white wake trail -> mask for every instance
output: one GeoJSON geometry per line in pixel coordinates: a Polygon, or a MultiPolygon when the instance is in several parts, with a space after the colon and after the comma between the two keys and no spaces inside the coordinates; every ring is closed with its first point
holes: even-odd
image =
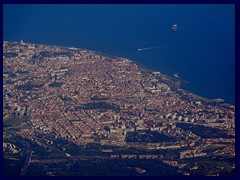
{"type": "Polygon", "coordinates": [[[152,49],[161,48],[168,47],[172,47],[174,46],[167,45],[165,46],[156,46],[152,47],[140,48],[136,50],[141,51],[152,49]]]}
{"type": "Polygon", "coordinates": [[[167,45],[157,46],[151,47],[141,48],[137,49],[137,51],[141,51],[153,49],[164,48],[169,48],[173,47],[171,48],[178,47],[186,47],[201,46],[208,46],[223,45],[231,45],[233,44],[223,43],[204,43],[206,44],[202,43],[204,44],[185,44],[171,45],[167,45]]]}

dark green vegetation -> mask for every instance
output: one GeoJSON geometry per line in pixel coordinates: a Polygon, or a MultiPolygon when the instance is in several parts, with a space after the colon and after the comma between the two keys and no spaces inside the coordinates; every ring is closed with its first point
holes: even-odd
{"type": "Polygon", "coordinates": [[[17,123],[18,123],[24,120],[24,118],[20,118],[14,115],[11,115],[9,118],[4,121],[4,126],[6,127],[10,127],[17,123]]]}
{"type": "Polygon", "coordinates": [[[221,130],[209,127],[207,127],[199,125],[195,125],[184,123],[178,123],[177,126],[178,127],[182,128],[184,130],[188,130],[199,136],[203,138],[235,138],[232,136],[227,134],[226,131],[221,130]]]}
{"type": "Polygon", "coordinates": [[[54,56],[67,56],[71,57],[72,55],[72,53],[70,52],[54,52],[54,56]]]}
{"type": "Polygon", "coordinates": [[[6,84],[14,84],[14,81],[10,80],[6,80],[6,84]]]}
{"type": "Polygon", "coordinates": [[[16,158],[16,160],[12,160],[3,158],[3,175],[6,176],[19,176],[21,171],[22,166],[23,168],[24,163],[24,159],[17,160],[16,158]]]}
{"type": "Polygon", "coordinates": [[[9,75],[9,77],[15,78],[16,77],[17,77],[16,73],[10,71],[5,73],[9,75]]]}
{"type": "Polygon", "coordinates": [[[106,110],[110,109],[108,110],[113,110],[118,112],[120,111],[120,107],[117,105],[110,104],[103,102],[98,102],[94,103],[88,103],[83,105],[83,109],[87,109],[85,110],[92,109],[102,109],[106,110]]]}
{"type": "Polygon", "coordinates": [[[51,87],[61,87],[63,83],[59,82],[54,82],[48,85],[51,87]]]}
{"type": "Polygon", "coordinates": [[[17,70],[16,73],[23,74],[29,74],[29,71],[25,71],[17,70]]]}
{"type": "Polygon", "coordinates": [[[204,157],[192,158],[188,159],[180,160],[180,163],[185,163],[189,164],[182,169],[186,172],[192,172],[190,173],[194,176],[204,175],[208,175],[208,173],[213,173],[218,174],[221,176],[232,176],[236,175],[236,173],[235,168],[232,168],[235,163],[235,158],[233,157],[216,156],[212,157],[204,157]],[[196,169],[191,170],[190,167],[194,167],[195,166],[199,167],[196,169]]]}
{"type": "Polygon", "coordinates": [[[22,85],[16,86],[16,89],[30,91],[28,90],[32,90],[34,88],[39,88],[43,86],[43,84],[32,84],[31,82],[27,82],[27,83],[22,85]]]}
{"type": "Polygon", "coordinates": [[[100,101],[104,100],[108,100],[110,98],[103,97],[99,97],[93,96],[95,97],[91,97],[90,100],[100,101]]]}
{"type": "MultiPolygon", "coordinates": [[[[102,149],[112,149],[114,152],[114,154],[149,154],[143,150],[133,149],[135,148],[129,149],[113,146],[101,146],[100,144],[92,143],[88,144],[85,148],[78,146],[74,144],[70,144],[65,140],[58,139],[53,141],[55,142],[50,146],[44,148],[33,142],[16,136],[11,142],[21,149],[26,149],[25,155],[17,161],[12,161],[8,159],[4,162],[5,170],[4,174],[8,176],[18,176],[26,158],[26,154],[30,151],[34,151],[32,159],[39,160],[39,162],[31,162],[29,166],[27,167],[27,171],[25,175],[29,176],[50,175],[55,175],[59,176],[66,175],[74,176],[78,175],[82,176],[87,175],[91,176],[98,175],[102,176],[103,175],[115,176],[118,175],[130,175],[134,176],[139,175],[145,175],[149,176],[158,175],[178,175],[175,168],[165,165],[162,161],[158,159],[154,160],[150,159],[109,159],[109,153],[102,152],[102,149]],[[139,167],[143,169],[147,171],[142,174],[136,171],[135,167],[139,167]],[[64,153],[68,153],[72,155],[72,157],[67,157],[64,153]]],[[[166,154],[166,151],[159,151],[158,154],[166,154]]],[[[38,138],[43,138],[40,134],[38,138]]],[[[154,154],[153,152],[149,152],[150,154],[154,154]]]]}
{"type": "Polygon", "coordinates": [[[42,51],[38,54],[41,56],[45,57],[49,57],[53,56],[53,53],[49,51],[42,51]]]}
{"type": "Polygon", "coordinates": [[[33,87],[31,83],[29,82],[25,83],[27,84],[20,85],[16,87],[17,89],[22,90],[28,90],[28,91],[33,89],[33,87]]]}
{"type": "Polygon", "coordinates": [[[79,146],[73,143],[70,143],[65,140],[61,139],[56,139],[58,140],[54,140],[53,146],[58,149],[63,150],[63,146],[64,148],[64,153],[68,153],[74,156],[83,156],[98,155],[102,155],[101,149],[99,144],[88,144],[86,147],[86,148],[79,146]]]}
{"type": "Polygon", "coordinates": [[[227,146],[227,142],[226,144],[222,143],[224,144],[213,144],[203,149],[203,152],[207,153],[211,153],[217,150],[221,150],[225,148],[227,146]]]}
{"type": "Polygon", "coordinates": [[[76,145],[77,144],[70,143],[70,144],[65,141],[66,140],[59,140],[56,142],[55,140],[54,145],[54,146],[61,150],[63,146],[65,148],[64,152],[68,153],[74,156],[80,156],[78,155],[85,156],[90,156],[103,155],[103,153],[101,151],[101,145],[97,144],[88,144],[86,148],[81,147],[76,145]],[[62,145],[65,144],[64,146],[62,145]]]}
{"type": "Polygon", "coordinates": [[[3,56],[7,57],[5,58],[17,57],[19,55],[16,53],[3,53],[3,56]]]}
{"type": "Polygon", "coordinates": [[[173,142],[175,140],[174,138],[163,134],[155,131],[146,130],[148,131],[142,131],[128,132],[126,137],[126,141],[129,142],[147,142],[152,143],[169,142],[173,142]]]}
{"type": "MultiPolygon", "coordinates": [[[[32,159],[37,161],[31,162],[27,169],[26,176],[54,175],[59,176],[129,176],[174,176],[172,175],[178,176],[177,168],[166,165],[159,159],[141,159],[137,158],[127,159],[109,159],[110,154],[120,155],[127,154],[131,154],[135,155],[140,154],[153,154],[162,155],[167,160],[176,160],[179,152],[178,150],[147,150],[132,148],[126,148],[114,146],[102,146],[96,143],[91,143],[83,147],[78,146],[61,139],[53,140],[53,144],[44,148],[33,142],[16,136],[11,142],[23,150],[25,146],[26,152],[19,160],[10,160],[8,159],[4,161],[4,174],[10,176],[19,175],[20,171],[23,166],[26,155],[30,150],[34,151],[32,159]],[[112,149],[114,152],[107,153],[102,151],[102,149],[112,149]],[[146,172],[140,172],[135,169],[137,166],[146,172]],[[65,153],[71,154],[71,157],[67,157],[65,153]]],[[[208,173],[217,173],[223,176],[230,176],[235,174],[235,170],[233,167],[235,159],[230,157],[216,157],[201,157],[197,158],[181,159],[179,163],[188,164],[183,168],[183,172],[188,172],[192,175],[208,175],[208,173]],[[190,169],[196,166],[198,167],[195,169],[190,169]]],[[[38,138],[42,139],[45,137],[39,134],[38,138]]]]}
{"type": "Polygon", "coordinates": [[[96,159],[94,158],[90,160],[78,160],[74,162],[70,162],[66,160],[66,162],[59,164],[54,162],[46,164],[32,164],[28,169],[27,175],[31,176],[32,175],[56,175],[61,176],[65,175],[76,176],[134,176],[138,175],[149,176],[153,176],[158,175],[156,176],[167,175],[180,175],[176,172],[176,168],[174,168],[164,164],[159,160],[151,160],[129,159],[96,159]],[[135,170],[135,167],[139,167],[144,170],[147,172],[141,174],[135,170]]]}
{"type": "Polygon", "coordinates": [[[54,52],[46,51],[42,51],[38,54],[42,57],[48,57],[63,56],[70,56],[68,57],[72,56],[71,52],[54,52]]]}
{"type": "Polygon", "coordinates": [[[138,175],[139,173],[133,168],[138,167],[139,167],[147,171],[142,175],[148,176],[155,175],[177,175],[176,170],[176,169],[171,167],[164,164],[159,160],[150,160],[128,159],[121,159],[119,160],[102,160],[98,161],[94,160],[86,162],[83,161],[75,163],[71,168],[70,166],[70,170],[75,171],[81,174],[82,175],[100,175],[105,176],[128,175],[138,175]]]}

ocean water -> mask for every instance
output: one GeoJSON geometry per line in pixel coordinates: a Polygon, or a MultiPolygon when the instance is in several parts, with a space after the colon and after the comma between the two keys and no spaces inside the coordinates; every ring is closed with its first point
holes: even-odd
{"type": "Polygon", "coordinates": [[[132,60],[141,66],[173,76],[175,72],[182,78],[190,83],[183,84],[182,88],[204,97],[209,98],[223,98],[227,103],[235,104],[235,18],[234,5],[213,5],[209,4],[205,5],[185,5],[181,4],[177,5],[168,4],[148,5],[80,5],[3,5],[3,39],[9,41],[20,41],[21,39],[26,42],[54,45],[71,46],[99,51],[109,55],[125,57],[132,60]],[[172,24],[177,24],[178,28],[176,32],[171,31],[172,24]],[[158,47],[139,51],[138,48],[158,47]]]}

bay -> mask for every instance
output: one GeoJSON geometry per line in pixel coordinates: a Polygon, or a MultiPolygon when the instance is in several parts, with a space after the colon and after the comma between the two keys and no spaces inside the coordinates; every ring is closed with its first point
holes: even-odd
{"type": "Polygon", "coordinates": [[[182,88],[204,97],[209,98],[223,98],[227,103],[235,104],[235,23],[235,18],[234,5],[228,4],[205,4],[200,5],[182,4],[174,5],[170,4],[136,5],[89,5],[84,4],[72,5],[11,5],[5,4],[3,7],[3,39],[9,41],[21,41],[40,44],[57,45],[84,48],[101,52],[110,55],[124,57],[132,60],[139,65],[152,70],[161,72],[172,76],[175,72],[183,79],[189,82],[188,84],[183,84],[182,88]],[[173,24],[177,24],[178,27],[176,33],[171,30],[173,24]],[[138,52],[139,48],[150,48],[138,52]]]}

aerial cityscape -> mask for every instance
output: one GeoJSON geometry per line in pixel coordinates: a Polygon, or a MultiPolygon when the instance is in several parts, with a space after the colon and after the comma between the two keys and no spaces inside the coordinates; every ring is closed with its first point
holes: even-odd
{"type": "MultiPolygon", "coordinates": [[[[235,107],[224,102],[220,99],[205,99],[180,88],[181,80],[176,77],[169,77],[159,72],[152,72],[148,70],[139,68],[136,64],[125,58],[105,56],[97,52],[84,49],[50,46],[20,42],[10,42],[4,41],[3,45],[4,109],[3,113],[4,129],[4,159],[11,161],[16,161],[22,169],[14,169],[20,175],[89,175],[89,171],[79,172],[81,161],[88,162],[94,167],[96,163],[103,164],[109,161],[119,159],[127,161],[128,167],[122,167],[119,172],[109,171],[110,175],[135,175],[139,173],[149,175],[168,175],[172,173],[176,175],[231,175],[235,168],[235,107]],[[142,162],[142,166],[138,168],[138,160],[162,162],[158,167],[152,167],[142,162]],[[160,169],[164,167],[162,171],[155,172],[150,169],[160,169]]],[[[108,175],[105,169],[96,170],[95,175],[108,175]]]]}
{"type": "Polygon", "coordinates": [[[3,9],[3,118],[3,176],[232,176],[236,176],[236,133],[235,101],[234,22],[234,5],[170,5],[165,4],[151,5],[100,5],[20,4],[4,4],[3,9]]]}

